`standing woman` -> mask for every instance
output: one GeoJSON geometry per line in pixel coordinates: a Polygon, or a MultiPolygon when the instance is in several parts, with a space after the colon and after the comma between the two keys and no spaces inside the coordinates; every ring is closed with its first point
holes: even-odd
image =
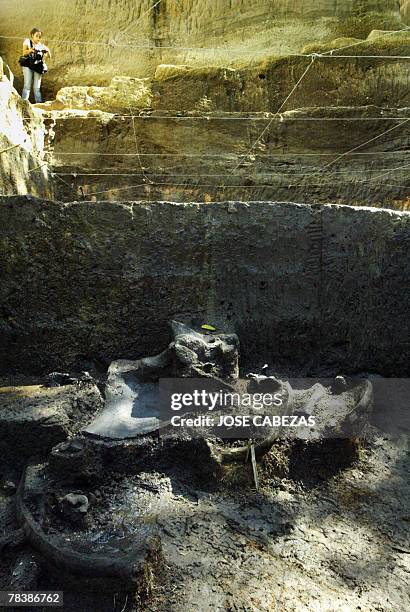
{"type": "Polygon", "coordinates": [[[44,61],[45,57],[52,57],[48,47],[41,43],[42,33],[38,28],[33,28],[30,33],[30,38],[24,39],[23,46],[22,66],[24,77],[24,83],[22,95],[22,100],[28,100],[30,95],[31,86],[33,85],[34,98],[36,103],[42,103],[41,89],[40,91],[42,76],[47,70],[44,61]]]}

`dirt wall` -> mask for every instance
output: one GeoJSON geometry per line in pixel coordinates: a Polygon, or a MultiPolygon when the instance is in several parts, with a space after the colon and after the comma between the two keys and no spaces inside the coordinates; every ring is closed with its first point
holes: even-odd
{"type": "Polygon", "coordinates": [[[170,318],[211,324],[240,335],[243,363],[290,364],[301,373],[325,371],[377,371],[384,374],[404,375],[408,371],[409,301],[404,289],[410,278],[408,251],[410,236],[410,213],[364,208],[280,204],[271,202],[195,204],[153,203],[80,203],[64,204],[5,197],[0,200],[0,326],[1,368],[2,372],[58,370],[97,357],[103,360],[152,354],[166,347],[169,337],[167,322],[170,318]]]}
{"type": "Polygon", "coordinates": [[[283,54],[299,51],[303,45],[334,39],[340,36],[366,37],[372,29],[394,29],[401,26],[399,6],[397,0],[305,0],[242,0],[231,2],[224,0],[163,0],[159,3],[149,0],[134,2],[127,0],[41,0],[31,4],[20,0],[2,0],[0,7],[0,36],[13,37],[0,40],[0,51],[19,78],[21,72],[17,63],[23,40],[33,26],[43,28],[45,40],[53,51],[53,60],[49,62],[50,72],[44,80],[43,90],[48,98],[62,87],[69,85],[107,85],[113,76],[152,76],[157,65],[163,63],[186,63],[190,65],[219,66],[232,62],[248,64],[257,54],[262,60],[265,54],[283,54]],[[178,50],[166,47],[184,47],[178,50]]]}

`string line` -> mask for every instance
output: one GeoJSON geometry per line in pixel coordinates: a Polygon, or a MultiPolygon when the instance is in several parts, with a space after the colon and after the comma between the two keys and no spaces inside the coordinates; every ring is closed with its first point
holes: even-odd
{"type": "MultiPolygon", "coordinates": [[[[109,46],[113,47],[155,50],[170,50],[170,49],[182,51],[222,51],[235,52],[243,54],[262,55],[267,56],[266,50],[262,51],[252,50],[245,50],[242,48],[233,47],[229,48],[225,47],[189,47],[174,45],[155,46],[147,44],[145,45],[138,45],[127,43],[117,43],[114,41],[84,41],[61,39],[47,39],[48,43],[87,45],[96,46],[109,46]]],[[[372,42],[366,39],[364,39],[354,43],[320,53],[309,54],[297,53],[288,53],[277,57],[311,57],[313,56],[327,58],[343,57],[333,55],[338,51],[372,42]]],[[[391,36],[409,30],[410,26],[405,26],[398,30],[383,32],[379,36],[391,36]]],[[[22,40],[26,37],[25,35],[17,36],[6,36],[2,35],[0,39],[9,40],[22,40]]],[[[376,55],[374,56],[365,56],[368,58],[377,58],[381,57],[386,58],[392,58],[393,56],[384,56],[376,55]]],[[[401,58],[410,59],[410,56],[394,56],[396,58],[401,58]]],[[[360,58],[364,56],[361,55],[357,56],[344,56],[349,58],[354,57],[360,58]]],[[[153,6],[148,10],[153,10],[153,6]]]]}

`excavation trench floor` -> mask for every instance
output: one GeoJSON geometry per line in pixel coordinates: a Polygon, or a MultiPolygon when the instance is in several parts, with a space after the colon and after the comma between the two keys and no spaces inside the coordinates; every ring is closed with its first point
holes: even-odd
{"type": "MultiPolygon", "coordinates": [[[[406,439],[392,439],[376,435],[360,452],[360,458],[350,467],[332,475],[326,462],[313,458],[298,466],[298,474],[277,474],[282,452],[280,446],[274,448],[259,466],[261,490],[255,491],[249,465],[240,464],[227,473],[223,482],[199,481],[192,478],[190,457],[186,456],[186,464],[147,460],[136,475],[107,474],[103,484],[92,489],[96,499],[90,509],[87,528],[72,527],[50,512],[47,531],[80,550],[83,541],[93,542],[96,552],[109,549],[114,555],[123,553],[137,539],[152,533],[160,534],[166,563],[165,575],[159,576],[153,597],[144,607],[147,612],[218,611],[337,611],[341,610],[393,611],[409,609],[408,586],[410,567],[409,447],[406,439]]],[[[131,597],[120,593],[94,594],[91,604],[102,610],[136,610],[131,597]]],[[[72,612],[89,610],[87,596],[65,587],[65,610],[72,612]]],[[[14,561],[10,557],[9,564],[3,562],[2,582],[5,587],[14,561]]],[[[12,497],[8,497],[7,508],[3,497],[4,515],[10,528],[9,504],[12,497]]],[[[40,581],[42,588],[50,586],[49,576],[43,576],[40,581]]]]}
{"type": "MultiPolygon", "coordinates": [[[[242,465],[233,473],[230,493],[211,492],[192,488],[187,483],[171,474],[151,473],[141,474],[135,495],[147,526],[154,521],[161,534],[168,567],[169,585],[159,591],[157,599],[147,610],[199,611],[232,610],[273,610],[307,612],[313,610],[403,610],[409,607],[407,588],[410,570],[408,528],[410,519],[408,453],[407,442],[378,438],[365,451],[356,465],[327,480],[318,463],[305,466],[305,476],[316,475],[318,484],[268,477],[269,458],[262,470],[262,489],[258,492],[253,491],[250,471],[242,465]]],[[[120,485],[130,494],[132,481],[120,485]]]]}
{"type": "MultiPolygon", "coordinates": [[[[408,589],[410,575],[410,457],[408,437],[384,435],[372,425],[367,441],[359,447],[357,460],[348,465],[341,455],[344,447],[331,439],[308,452],[303,442],[277,442],[258,465],[260,488],[256,491],[250,462],[226,466],[217,477],[205,454],[202,458],[183,437],[169,444],[166,437],[148,436],[143,443],[144,453],[126,456],[135,458],[135,464],[127,462],[126,473],[115,471],[115,448],[126,448],[134,441],[109,442],[109,438],[132,438],[152,421],[154,425],[157,387],[127,378],[126,384],[106,386],[105,407],[96,415],[86,410],[90,424],[85,430],[112,444],[112,460],[102,480],[83,485],[63,485],[51,477],[45,498],[44,533],[62,546],[82,552],[91,550],[115,558],[131,552],[136,544],[150,535],[160,535],[166,569],[158,568],[152,597],[144,603],[144,612],[213,612],[217,611],[270,612],[331,612],[358,610],[369,612],[393,612],[410,609],[408,589]],[[64,514],[62,500],[69,493],[87,496],[90,505],[84,521],[73,520],[73,514],[64,514]]],[[[85,592],[84,586],[42,570],[41,560],[37,588],[64,590],[64,612],[88,612],[95,609],[105,612],[138,612],[132,595],[124,592],[85,592]]],[[[18,527],[13,517],[14,490],[3,486],[7,482],[18,483],[19,469],[4,465],[0,472],[0,537],[18,527]]],[[[33,551],[27,546],[16,551],[7,549],[0,559],[0,589],[9,589],[21,567],[31,568],[33,551]]],[[[15,379],[12,384],[36,381],[15,379]]],[[[45,456],[38,464],[47,466],[45,456]]],[[[43,476],[50,475],[45,466],[43,476]]]]}

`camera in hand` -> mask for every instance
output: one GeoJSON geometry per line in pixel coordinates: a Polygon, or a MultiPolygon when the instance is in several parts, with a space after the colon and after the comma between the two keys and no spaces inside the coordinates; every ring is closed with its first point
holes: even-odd
{"type": "Polygon", "coordinates": [[[22,67],[27,67],[36,72],[40,74],[44,74],[48,71],[47,66],[43,58],[47,51],[46,49],[36,49],[33,45],[29,54],[21,56],[18,61],[22,67]]]}

